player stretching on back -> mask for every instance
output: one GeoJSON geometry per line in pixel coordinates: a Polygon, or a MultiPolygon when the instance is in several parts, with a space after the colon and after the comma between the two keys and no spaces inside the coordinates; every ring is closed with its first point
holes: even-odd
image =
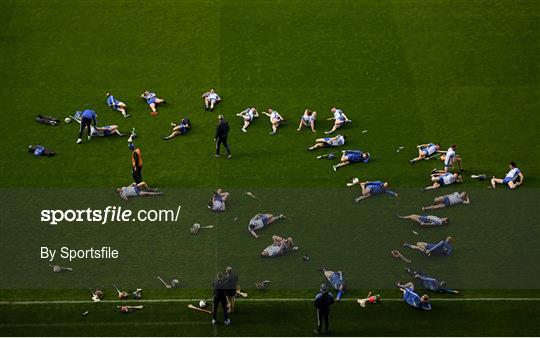
{"type": "Polygon", "coordinates": [[[163,195],[163,193],[157,191],[157,188],[149,188],[145,182],[138,183],[133,183],[126,187],[117,188],[117,192],[122,199],[126,200],[130,197],[144,196],[148,196],[163,195]]]}
{"type": "Polygon", "coordinates": [[[235,115],[241,117],[242,117],[244,121],[244,124],[241,130],[245,133],[247,132],[247,129],[251,123],[254,119],[254,118],[259,117],[259,115],[255,107],[250,107],[239,113],[235,115]]]}
{"type": "Polygon", "coordinates": [[[125,136],[118,129],[118,125],[108,125],[110,126],[96,127],[91,126],[91,136],[94,137],[105,137],[115,135],[122,136],[120,137],[125,136]]]}
{"type": "Polygon", "coordinates": [[[216,93],[214,88],[211,88],[210,91],[203,94],[202,97],[204,100],[205,106],[205,110],[208,110],[212,112],[214,109],[216,104],[217,104],[222,101],[221,100],[220,96],[216,93]]]}
{"type": "Polygon", "coordinates": [[[338,271],[336,272],[322,268],[317,270],[321,272],[322,272],[332,286],[336,291],[338,291],[336,298],[338,302],[342,297],[345,292],[346,285],[345,282],[342,271],[338,271]]]}
{"type": "Polygon", "coordinates": [[[343,125],[347,123],[351,123],[352,121],[348,119],[341,109],[337,109],[334,105],[334,107],[332,107],[330,111],[332,112],[334,116],[333,118],[329,118],[328,120],[335,120],[334,125],[330,131],[326,131],[325,134],[331,134],[334,132],[343,125]]]}
{"type": "Polygon", "coordinates": [[[335,171],[339,168],[347,165],[351,163],[368,163],[370,159],[370,155],[367,151],[365,153],[360,150],[343,150],[342,152],[342,156],[340,160],[341,162],[338,164],[333,166],[333,170],[335,171]]]}
{"type": "Polygon", "coordinates": [[[447,256],[451,255],[452,251],[451,240],[452,242],[452,237],[448,237],[443,241],[437,243],[417,242],[415,246],[404,242],[403,246],[406,247],[423,252],[428,256],[434,255],[441,256],[447,256]]]}
{"type": "Polygon", "coordinates": [[[213,192],[212,198],[207,207],[213,211],[218,212],[225,211],[226,207],[226,201],[227,201],[230,194],[227,192],[222,191],[222,189],[218,189],[217,191],[213,192]]]}
{"type": "Polygon", "coordinates": [[[396,285],[403,293],[403,298],[406,303],[415,308],[429,311],[431,309],[431,305],[429,302],[429,296],[426,294],[420,297],[417,293],[414,292],[414,286],[412,282],[403,285],[397,281],[396,285]]]}
{"type": "Polygon", "coordinates": [[[288,252],[291,250],[295,250],[298,248],[293,247],[294,243],[292,237],[286,239],[276,235],[272,236],[273,243],[264,249],[261,253],[261,257],[274,257],[286,254],[288,252]]]}
{"type": "Polygon", "coordinates": [[[409,268],[406,268],[406,272],[414,278],[420,280],[423,285],[425,289],[436,292],[441,293],[451,293],[458,294],[459,291],[452,289],[446,287],[447,283],[444,281],[438,281],[436,278],[430,277],[423,273],[419,271],[415,271],[409,268]]]}
{"type": "Polygon", "coordinates": [[[413,164],[418,161],[429,158],[430,157],[437,153],[440,147],[438,144],[430,143],[427,144],[417,145],[418,153],[418,157],[415,158],[409,161],[410,164],[413,164]]]}
{"type": "Polygon", "coordinates": [[[432,190],[437,189],[443,186],[449,185],[455,182],[462,183],[462,177],[456,173],[450,173],[446,172],[448,173],[435,173],[430,175],[431,179],[433,183],[432,185],[424,188],[422,188],[422,192],[428,190],[432,190]]]}
{"type": "Polygon", "coordinates": [[[430,206],[422,207],[422,211],[433,209],[439,209],[462,203],[465,204],[471,204],[467,193],[465,192],[454,192],[454,193],[437,197],[433,200],[436,204],[430,206]]]}
{"type": "Polygon", "coordinates": [[[399,218],[412,220],[416,222],[420,225],[424,227],[428,227],[441,226],[445,224],[449,224],[449,219],[447,218],[440,218],[436,216],[430,215],[426,215],[428,216],[412,214],[410,215],[404,216],[400,216],[398,215],[399,218]]]}
{"type": "Polygon", "coordinates": [[[524,176],[513,160],[509,165],[510,169],[503,179],[500,179],[493,176],[491,180],[491,186],[494,190],[496,188],[496,184],[506,184],[512,190],[523,184],[524,176]]]}
{"type": "Polygon", "coordinates": [[[141,96],[142,98],[146,100],[147,103],[151,110],[150,114],[154,116],[158,114],[157,109],[158,108],[156,108],[158,104],[166,103],[167,102],[163,99],[158,98],[154,92],[145,91],[141,96]]]}
{"type": "Polygon", "coordinates": [[[357,202],[370,197],[374,195],[382,193],[386,193],[392,195],[396,197],[399,195],[394,192],[387,189],[389,185],[388,182],[376,181],[367,181],[363,182],[358,182],[362,190],[362,195],[354,200],[357,202]]]}
{"type": "Polygon", "coordinates": [[[106,95],[106,104],[114,110],[117,111],[121,112],[124,118],[130,117],[132,115],[127,114],[126,111],[126,104],[116,99],[112,94],[108,93],[106,95]]]}
{"type": "Polygon", "coordinates": [[[315,124],[317,113],[316,111],[313,111],[306,109],[300,120],[299,125],[297,131],[302,131],[300,130],[304,127],[310,127],[312,131],[312,132],[316,132],[315,128],[315,124]]]}
{"type": "Polygon", "coordinates": [[[169,140],[173,138],[178,135],[182,135],[186,134],[191,127],[191,124],[189,119],[187,118],[183,118],[180,122],[179,124],[172,123],[170,124],[173,129],[170,135],[166,137],[162,137],[163,140],[169,140]]]}
{"type": "Polygon", "coordinates": [[[326,147],[335,147],[344,145],[346,141],[346,136],[344,135],[335,135],[337,136],[331,138],[329,137],[316,139],[316,143],[312,146],[307,149],[309,150],[315,150],[319,148],[326,147]]]}
{"type": "Polygon", "coordinates": [[[275,216],[271,214],[256,214],[250,221],[248,226],[248,230],[255,238],[259,238],[255,231],[261,229],[266,226],[278,220],[282,219],[286,219],[286,217],[282,214],[275,216]]]}
{"type": "Polygon", "coordinates": [[[277,133],[277,129],[281,123],[284,119],[279,113],[271,108],[268,108],[268,112],[263,112],[263,114],[267,115],[270,119],[270,121],[272,125],[272,130],[271,135],[275,135],[277,133]]]}

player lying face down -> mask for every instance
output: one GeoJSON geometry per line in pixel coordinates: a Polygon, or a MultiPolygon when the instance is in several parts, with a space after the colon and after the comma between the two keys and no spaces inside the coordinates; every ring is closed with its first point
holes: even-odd
{"type": "Polygon", "coordinates": [[[277,130],[279,126],[284,119],[279,113],[271,108],[268,108],[267,112],[263,112],[263,114],[267,115],[270,119],[270,121],[272,126],[272,130],[271,134],[273,135],[277,133],[277,130]]]}
{"type": "Polygon", "coordinates": [[[256,238],[258,238],[258,236],[255,231],[256,231],[280,219],[282,219],[286,218],[283,214],[277,215],[279,216],[275,216],[272,214],[256,214],[250,221],[248,227],[248,231],[256,238]]]}
{"type": "Polygon", "coordinates": [[[116,190],[119,195],[122,199],[127,200],[131,197],[144,196],[148,196],[163,195],[163,193],[159,192],[157,188],[150,188],[144,181],[139,183],[133,183],[126,187],[117,188],[116,190]]]}
{"type": "Polygon", "coordinates": [[[312,146],[307,149],[310,150],[315,150],[319,148],[326,147],[335,147],[344,145],[346,141],[346,136],[344,135],[337,135],[334,137],[319,138],[315,141],[316,143],[312,146]]]}
{"type": "Polygon", "coordinates": [[[439,256],[450,256],[452,252],[452,248],[451,244],[452,240],[452,237],[447,237],[446,239],[441,241],[437,243],[417,242],[415,246],[404,242],[403,246],[406,247],[423,252],[428,256],[434,255],[439,256]]]}
{"type": "Polygon", "coordinates": [[[238,116],[242,118],[244,122],[243,127],[240,129],[244,132],[247,132],[247,129],[256,117],[260,117],[255,107],[250,107],[241,112],[236,114],[236,116],[238,116]]]}
{"type": "Polygon", "coordinates": [[[440,218],[436,216],[430,215],[422,215],[410,214],[412,215],[402,216],[398,216],[399,218],[412,220],[424,227],[428,227],[441,226],[447,224],[449,224],[449,219],[447,218],[440,218]]]}
{"type": "Polygon", "coordinates": [[[439,144],[432,143],[428,143],[426,144],[422,144],[417,146],[418,152],[418,157],[414,158],[408,162],[411,164],[413,164],[418,161],[423,160],[432,156],[433,156],[439,152],[440,146],[439,144]]]}
{"type": "Polygon", "coordinates": [[[212,210],[212,211],[219,212],[225,211],[226,207],[226,201],[227,201],[230,194],[227,192],[225,192],[221,189],[217,189],[217,191],[213,192],[212,199],[208,204],[208,208],[212,210]]]}
{"type": "Polygon", "coordinates": [[[261,253],[261,257],[274,257],[278,256],[283,255],[292,250],[294,250],[294,243],[292,237],[286,238],[286,239],[276,235],[272,236],[273,243],[264,249],[261,253]]]}
{"type": "Polygon", "coordinates": [[[335,171],[339,168],[347,165],[353,163],[368,163],[370,159],[370,153],[366,152],[362,152],[361,150],[343,150],[342,152],[342,156],[340,160],[341,162],[338,164],[333,166],[333,170],[335,171]]]}
{"type": "Polygon", "coordinates": [[[454,193],[441,196],[435,198],[434,201],[436,204],[430,206],[422,207],[422,211],[433,209],[439,209],[462,203],[465,204],[470,204],[469,195],[465,192],[454,192],[454,193]]]}
{"type": "Polygon", "coordinates": [[[175,136],[182,135],[186,134],[191,127],[191,123],[189,119],[187,118],[183,118],[178,124],[172,123],[170,124],[172,128],[171,134],[167,137],[163,137],[164,140],[169,140],[175,137],[175,136]]]}
{"type": "Polygon", "coordinates": [[[396,285],[403,293],[403,298],[406,303],[415,308],[429,311],[431,309],[431,305],[429,302],[429,296],[426,294],[420,297],[417,293],[414,292],[414,286],[412,282],[404,284],[397,282],[396,285]]]}
{"type": "Polygon", "coordinates": [[[517,166],[515,162],[511,161],[509,165],[509,170],[503,179],[500,179],[493,176],[491,180],[491,187],[495,189],[497,184],[505,184],[512,190],[523,184],[524,179],[524,175],[517,166]]]}
{"type": "Polygon", "coordinates": [[[456,182],[458,183],[462,183],[462,177],[456,173],[435,173],[430,175],[433,184],[430,186],[423,188],[422,191],[428,190],[432,190],[440,188],[442,186],[444,186],[452,184],[456,182]]]}
{"type": "Polygon", "coordinates": [[[389,185],[388,182],[376,181],[367,181],[363,182],[358,182],[362,190],[362,195],[354,200],[358,202],[362,200],[381,193],[386,193],[396,197],[399,195],[391,190],[387,190],[389,185]]]}
{"type": "Polygon", "coordinates": [[[146,91],[141,94],[141,96],[146,102],[151,110],[151,115],[156,115],[158,114],[157,109],[157,105],[167,102],[164,99],[158,98],[154,92],[146,91]]]}
{"type": "Polygon", "coordinates": [[[303,127],[307,127],[311,128],[312,132],[316,132],[315,125],[315,124],[317,113],[316,111],[312,111],[308,109],[306,109],[300,120],[299,125],[297,131],[301,131],[303,127]]]}
{"type": "Polygon", "coordinates": [[[215,105],[222,101],[220,97],[216,92],[214,88],[211,88],[210,91],[203,94],[202,97],[204,100],[205,106],[205,110],[213,111],[215,107],[215,105]]]}
{"type": "Polygon", "coordinates": [[[332,129],[330,131],[326,131],[325,134],[330,134],[334,132],[344,124],[352,122],[352,121],[347,118],[347,117],[341,109],[337,109],[334,105],[334,107],[332,107],[330,111],[332,112],[333,116],[333,118],[329,118],[328,120],[334,120],[334,125],[332,129]]]}
{"type": "Polygon", "coordinates": [[[322,268],[318,270],[321,271],[335,290],[338,291],[336,299],[338,301],[340,300],[345,292],[346,285],[345,282],[342,271],[337,271],[337,272],[325,269],[326,268],[322,268]]]}

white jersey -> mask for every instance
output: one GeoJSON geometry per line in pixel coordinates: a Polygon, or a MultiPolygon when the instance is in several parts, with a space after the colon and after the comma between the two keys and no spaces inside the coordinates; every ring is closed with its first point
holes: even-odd
{"type": "Polygon", "coordinates": [[[270,115],[270,120],[275,120],[280,121],[281,119],[281,118],[278,112],[276,111],[272,111],[272,113],[270,115]]]}
{"type": "Polygon", "coordinates": [[[305,115],[305,113],[302,117],[302,120],[305,125],[310,125],[312,121],[315,121],[315,117],[312,115],[305,115]]]}
{"type": "Polygon", "coordinates": [[[329,144],[332,146],[341,146],[345,144],[345,138],[341,135],[339,135],[335,138],[330,139],[329,144]]]}
{"type": "Polygon", "coordinates": [[[423,217],[426,219],[423,219],[429,221],[427,222],[423,222],[425,223],[429,223],[435,225],[442,225],[443,223],[442,219],[436,216],[430,215],[426,216],[423,217]]]}
{"type": "Polygon", "coordinates": [[[258,230],[262,228],[266,225],[264,221],[263,222],[263,217],[259,215],[255,215],[250,221],[248,226],[248,230],[258,230]]]}
{"type": "Polygon", "coordinates": [[[437,149],[436,148],[435,144],[430,143],[427,147],[423,149],[426,154],[426,156],[429,156],[435,153],[437,149]]]}
{"type": "Polygon", "coordinates": [[[458,204],[463,202],[463,200],[460,193],[458,192],[454,192],[454,193],[443,196],[443,199],[447,199],[449,205],[453,205],[458,204]]]}
{"type": "Polygon", "coordinates": [[[214,211],[225,211],[225,203],[222,201],[218,200],[214,200],[213,202],[212,209],[214,211]]]}
{"type": "Polygon", "coordinates": [[[336,109],[334,113],[334,119],[337,120],[344,121],[345,119],[343,111],[340,109],[336,109]]]}
{"type": "Polygon", "coordinates": [[[204,95],[210,100],[214,100],[216,101],[220,99],[219,95],[218,94],[214,92],[214,93],[209,92],[204,95]]]}
{"type": "Polygon", "coordinates": [[[513,168],[506,174],[505,178],[510,180],[513,181],[517,178],[520,172],[521,171],[517,168],[513,168]]]}
{"type": "Polygon", "coordinates": [[[450,147],[447,151],[445,155],[445,160],[444,162],[445,166],[449,166],[451,165],[454,158],[456,154],[454,150],[450,147]]]}
{"type": "Polygon", "coordinates": [[[121,188],[122,192],[121,192],[123,196],[127,197],[131,197],[138,196],[140,190],[134,185],[130,185],[130,186],[121,188]]]}
{"type": "Polygon", "coordinates": [[[280,245],[276,245],[275,243],[267,247],[262,251],[265,252],[268,254],[269,258],[270,257],[276,256],[282,254],[283,250],[283,245],[279,244],[280,245]]]}
{"type": "Polygon", "coordinates": [[[455,180],[454,174],[450,173],[447,173],[439,177],[442,181],[444,185],[449,185],[455,182],[456,178],[455,180]]]}
{"type": "Polygon", "coordinates": [[[254,113],[252,108],[247,108],[249,109],[244,110],[244,112],[249,119],[249,121],[252,121],[254,117],[254,113]]]}

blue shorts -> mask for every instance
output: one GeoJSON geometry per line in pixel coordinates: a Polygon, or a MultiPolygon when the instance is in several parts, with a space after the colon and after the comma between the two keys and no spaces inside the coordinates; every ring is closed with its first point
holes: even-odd
{"type": "Polygon", "coordinates": [[[334,289],[338,290],[343,283],[344,282],[343,280],[338,273],[334,272],[330,277],[329,280],[332,285],[334,289]]]}
{"type": "Polygon", "coordinates": [[[346,152],[345,154],[347,157],[349,162],[355,163],[357,162],[361,162],[362,160],[362,156],[357,152],[346,152]]]}
{"type": "Polygon", "coordinates": [[[443,199],[443,204],[447,207],[451,205],[450,202],[450,200],[446,195],[443,199]]]}
{"type": "Polygon", "coordinates": [[[426,249],[429,250],[430,250],[434,247],[435,247],[436,244],[427,243],[426,245],[426,249]]]}
{"type": "Polygon", "coordinates": [[[429,219],[425,216],[421,216],[419,217],[419,221],[420,221],[424,223],[431,223],[431,220],[429,219]]]}
{"type": "Polygon", "coordinates": [[[511,177],[505,177],[503,180],[503,184],[509,184],[507,183],[512,182],[515,180],[511,177]]]}
{"type": "Polygon", "coordinates": [[[429,156],[427,148],[420,148],[421,152],[425,155],[423,156],[429,156]]]}
{"type": "Polygon", "coordinates": [[[438,182],[440,185],[445,185],[443,177],[441,177],[443,176],[439,177],[438,182]]]}
{"type": "Polygon", "coordinates": [[[264,216],[260,216],[262,217],[260,218],[263,224],[266,225],[268,224],[268,219],[269,221],[268,217],[267,217],[263,215],[264,216]]]}
{"type": "Polygon", "coordinates": [[[155,103],[155,102],[157,98],[155,97],[151,97],[153,98],[150,98],[146,100],[148,105],[155,103]]]}

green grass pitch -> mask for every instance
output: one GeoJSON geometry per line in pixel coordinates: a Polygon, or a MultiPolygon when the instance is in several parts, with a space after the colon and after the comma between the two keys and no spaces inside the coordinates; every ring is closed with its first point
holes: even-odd
{"type": "Polygon", "coordinates": [[[69,1],[7,0],[0,2],[0,69],[2,100],[0,175],[0,271],[0,335],[310,335],[315,319],[310,299],[324,280],[316,269],[322,266],[344,271],[350,290],[332,312],[332,329],[335,335],[539,335],[540,327],[531,319],[539,316],[539,187],[540,147],[537,141],[540,105],[540,12],[537,1],[419,1],[224,1],[69,1]],[[77,126],[72,123],[50,128],[33,122],[37,113],[62,118],[86,107],[97,111],[99,125],[118,124],[121,131],[137,130],[136,144],[144,151],[144,180],[162,190],[166,196],[123,202],[113,188],[131,183],[130,155],[125,138],[109,137],[76,144],[77,126]],[[212,278],[227,265],[233,265],[250,297],[240,302],[231,327],[211,327],[207,315],[187,310],[184,299],[209,298],[212,278]],[[175,209],[181,205],[179,222],[62,223],[52,226],[39,221],[41,209],[105,208],[109,204],[131,209],[175,209]],[[388,251],[398,248],[413,260],[412,265],[440,277],[463,292],[458,296],[433,295],[432,313],[414,311],[401,301],[392,283],[406,280],[405,263],[391,258],[388,251]],[[441,162],[406,163],[416,155],[415,145],[427,142],[456,143],[466,170],[465,184],[422,194],[419,189],[429,184],[428,173],[441,162]],[[348,136],[347,149],[361,149],[373,154],[370,164],[356,164],[332,172],[331,161],[314,159],[327,150],[308,152],[306,148],[331,127],[330,106],[342,108],[353,123],[339,130],[348,136]],[[422,229],[396,218],[396,214],[417,213],[436,196],[457,190],[470,193],[472,204],[431,212],[452,219],[446,228],[422,229]],[[47,261],[39,258],[39,246],[81,248],[111,246],[121,251],[119,260],[54,261],[75,268],[72,273],[52,274],[47,261]],[[125,288],[144,287],[147,302],[143,311],[125,317],[115,311],[116,302],[90,304],[87,289],[105,286],[107,300],[114,301],[113,282],[125,288]],[[469,179],[470,174],[504,175],[513,159],[525,174],[525,184],[515,191],[487,189],[487,183],[469,179]],[[400,197],[379,196],[354,204],[360,191],[344,186],[351,177],[387,180],[400,197]],[[275,136],[270,136],[270,122],[263,115],[243,134],[240,119],[234,115],[252,104],[260,111],[271,106],[288,119],[275,136]],[[437,241],[450,235],[456,240],[451,258],[425,257],[400,247],[404,241],[437,241]],[[232,160],[214,158],[213,137],[218,114],[223,114],[231,125],[232,160]],[[271,234],[292,235],[301,250],[277,259],[260,259],[259,252],[270,243],[271,234]],[[258,212],[284,213],[289,218],[271,225],[256,240],[246,231],[248,219],[258,212]],[[227,212],[216,215],[205,208],[214,188],[221,187],[232,193],[227,212]],[[187,115],[194,125],[189,134],[166,142],[159,138],[169,133],[169,124],[187,115]],[[306,107],[318,111],[317,133],[295,131],[301,114],[306,107]],[[379,291],[388,302],[361,310],[352,300],[369,290],[379,291]],[[153,118],[139,94],[148,88],[168,101],[153,118]],[[200,95],[214,86],[224,100],[213,113],[203,110],[200,95]],[[109,91],[128,104],[129,120],[105,106],[105,93],[109,91]],[[42,144],[58,153],[54,158],[36,158],[25,151],[28,144],[42,144]],[[163,290],[155,277],[180,278],[185,285],[183,289],[163,290]],[[188,230],[194,222],[216,226],[193,237],[188,230]],[[253,289],[254,281],[271,279],[271,289],[264,293],[253,289]],[[247,190],[259,196],[261,202],[244,195],[247,190]],[[306,253],[312,258],[308,263],[300,258],[306,253]]]}

